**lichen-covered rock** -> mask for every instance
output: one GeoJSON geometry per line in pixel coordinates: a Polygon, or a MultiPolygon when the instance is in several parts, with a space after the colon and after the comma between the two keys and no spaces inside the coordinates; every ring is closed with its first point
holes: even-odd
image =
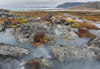
{"type": "Polygon", "coordinates": [[[34,41],[33,38],[34,35],[38,33],[42,33],[41,32],[45,33],[45,36],[50,38],[50,39],[55,36],[55,34],[54,30],[46,26],[44,23],[33,22],[31,23],[21,24],[21,25],[17,27],[14,31],[14,33],[17,39],[21,42],[30,41],[34,41]]]}
{"type": "Polygon", "coordinates": [[[13,45],[6,44],[0,43],[0,55],[13,57],[21,57],[29,54],[29,51],[25,49],[17,47],[13,45]]]}
{"type": "Polygon", "coordinates": [[[100,37],[96,37],[92,39],[84,45],[85,47],[97,50],[100,50],[100,37]]]}
{"type": "Polygon", "coordinates": [[[93,50],[99,55],[100,55],[100,37],[96,37],[92,39],[84,45],[86,48],[89,48],[93,50]]]}
{"type": "Polygon", "coordinates": [[[41,57],[37,57],[39,58],[35,58],[32,60],[27,62],[24,66],[24,68],[27,68],[28,66],[28,69],[40,69],[44,68],[42,69],[46,68],[47,69],[53,67],[53,64],[49,59],[41,57]]]}
{"type": "Polygon", "coordinates": [[[76,38],[74,37],[77,36],[72,30],[70,27],[71,26],[67,27],[66,28],[66,29],[61,36],[64,40],[65,41],[72,41],[76,38]]]}
{"type": "Polygon", "coordinates": [[[54,45],[56,46],[52,46],[52,51],[54,58],[55,58],[61,61],[67,60],[71,60],[84,59],[90,59],[94,57],[95,55],[95,53],[89,49],[75,46],[68,46],[58,45],[54,45]]]}

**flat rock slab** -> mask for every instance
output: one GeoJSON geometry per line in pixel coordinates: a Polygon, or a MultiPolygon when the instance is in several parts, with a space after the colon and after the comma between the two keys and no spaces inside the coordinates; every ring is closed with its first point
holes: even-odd
{"type": "Polygon", "coordinates": [[[84,59],[89,59],[94,57],[95,55],[95,54],[92,50],[85,48],[78,47],[74,46],[68,46],[58,45],[54,45],[56,46],[52,46],[52,51],[54,58],[55,58],[61,61],[67,60],[71,60],[84,59]]]}
{"type": "Polygon", "coordinates": [[[17,47],[13,45],[6,44],[0,43],[0,55],[13,57],[21,57],[29,54],[29,51],[25,49],[17,47]]]}

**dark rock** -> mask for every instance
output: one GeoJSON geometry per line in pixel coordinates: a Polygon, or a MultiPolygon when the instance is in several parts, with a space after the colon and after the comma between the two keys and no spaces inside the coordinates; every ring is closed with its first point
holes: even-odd
{"type": "Polygon", "coordinates": [[[6,26],[8,26],[12,24],[11,20],[9,18],[5,23],[6,26]]]}
{"type": "Polygon", "coordinates": [[[66,20],[65,19],[61,19],[59,20],[55,20],[55,23],[58,24],[62,24],[66,23],[66,20]]]}
{"type": "Polygon", "coordinates": [[[5,26],[4,25],[0,23],[0,32],[4,30],[5,28],[5,26]]]}
{"type": "Polygon", "coordinates": [[[65,25],[71,25],[75,23],[70,22],[66,22],[65,25]]]}

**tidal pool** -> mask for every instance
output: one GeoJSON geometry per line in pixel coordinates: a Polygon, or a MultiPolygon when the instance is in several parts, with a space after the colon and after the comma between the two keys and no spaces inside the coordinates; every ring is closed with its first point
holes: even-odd
{"type": "MultiPolygon", "coordinates": [[[[30,60],[34,58],[34,57],[38,57],[42,56],[43,57],[52,59],[53,57],[51,51],[51,46],[55,45],[53,44],[44,44],[46,45],[40,48],[35,47],[34,48],[33,43],[25,42],[26,43],[21,43],[17,40],[16,39],[14,35],[9,32],[13,29],[6,29],[5,31],[0,33],[0,42],[8,44],[10,44],[18,46],[22,48],[24,48],[28,50],[29,50],[30,54],[27,56],[17,60],[22,62],[18,64],[21,65],[30,60]]],[[[50,69],[100,69],[100,62],[97,60],[96,59],[92,60],[87,60],[89,61],[84,60],[70,61],[66,62],[62,62],[62,63],[57,61],[53,59],[54,60],[50,60],[53,61],[54,65],[54,67],[50,69]]],[[[55,29],[56,37],[54,41],[55,41],[55,44],[66,45],[82,46],[87,42],[90,40],[88,39],[86,39],[84,38],[85,39],[77,37],[76,38],[73,42],[68,42],[62,41],[64,40],[60,38],[62,32],[61,32],[57,29],[55,29]]],[[[16,67],[14,68],[16,69],[16,67]]]]}

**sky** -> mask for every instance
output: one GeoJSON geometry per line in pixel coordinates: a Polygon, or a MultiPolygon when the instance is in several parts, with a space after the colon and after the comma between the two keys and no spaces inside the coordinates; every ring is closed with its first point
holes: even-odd
{"type": "Polygon", "coordinates": [[[43,8],[41,7],[45,8],[43,7],[51,8],[49,7],[55,8],[57,5],[62,4],[66,2],[89,2],[96,1],[100,1],[100,0],[0,0],[0,8],[36,8],[40,7],[43,8]]]}

